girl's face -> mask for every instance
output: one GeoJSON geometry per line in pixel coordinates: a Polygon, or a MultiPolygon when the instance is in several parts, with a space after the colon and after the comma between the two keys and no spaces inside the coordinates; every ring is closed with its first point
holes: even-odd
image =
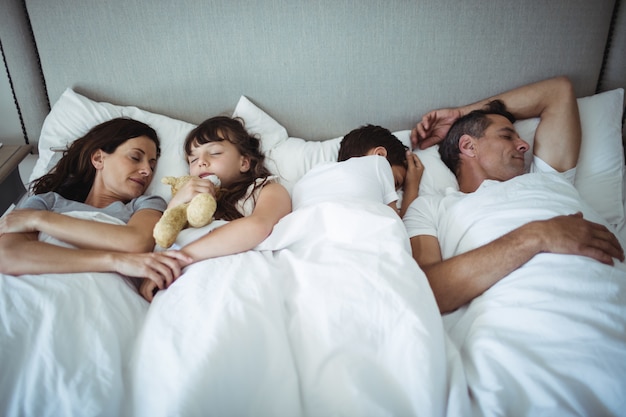
{"type": "Polygon", "coordinates": [[[206,177],[212,174],[217,176],[220,180],[222,186],[227,187],[236,181],[242,178],[243,174],[249,170],[250,166],[249,158],[244,156],[238,151],[237,147],[227,140],[210,142],[193,146],[191,153],[188,157],[189,169],[191,175],[198,176],[202,178],[206,177]]]}
{"type": "Polygon", "coordinates": [[[157,160],[157,148],[155,143],[145,135],[140,137],[132,138],[119,145],[113,153],[109,154],[101,150],[96,152],[92,157],[92,162],[97,169],[96,180],[93,186],[98,186],[100,191],[113,196],[122,201],[128,201],[141,195],[145,192],[152,180],[157,160]]]}

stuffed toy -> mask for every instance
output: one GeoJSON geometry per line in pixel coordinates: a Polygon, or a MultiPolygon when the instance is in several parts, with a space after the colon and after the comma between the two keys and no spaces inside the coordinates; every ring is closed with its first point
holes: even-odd
{"type": "MultiPolygon", "coordinates": [[[[217,206],[215,198],[210,193],[204,193],[194,196],[190,202],[166,209],[162,216],[153,229],[153,236],[157,244],[163,248],[168,248],[173,245],[180,231],[189,226],[194,227],[201,227],[211,223],[217,206]]],[[[171,186],[172,197],[174,196],[182,186],[192,177],[187,175],[179,177],[165,177],[160,181],[171,186]]],[[[211,180],[217,188],[221,182],[217,176],[213,175],[206,178],[211,180]]]]}

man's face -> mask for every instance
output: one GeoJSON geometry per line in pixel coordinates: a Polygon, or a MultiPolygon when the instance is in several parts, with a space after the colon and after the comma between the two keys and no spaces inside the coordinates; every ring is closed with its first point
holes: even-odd
{"type": "Polygon", "coordinates": [[[490,125],[485,131],[483,136],[475,141],[475,151],[480,165],[487,179],[504,181],[525,173],[524,162],[524,155],[530,148],[529,144],[519,137],[512,123],[504,117],[499,115],[489,115],[488,117],[491,121],[490,125]]]}

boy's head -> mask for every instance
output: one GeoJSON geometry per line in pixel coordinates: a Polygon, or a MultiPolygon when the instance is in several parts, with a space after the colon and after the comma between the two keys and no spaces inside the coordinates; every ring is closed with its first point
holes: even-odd
{"type": "Polygon", "coordinates": [[[384,148],[386,154],[386,158],[392,166],[398,166],[407,167],[406,152],[409,148],[401,143],[402,142],[387,129],[369,124],[353,130],[346,135],[341,142],[338,157],[339,162],[355,157],[365,156],[377,148],[384,148]]]}

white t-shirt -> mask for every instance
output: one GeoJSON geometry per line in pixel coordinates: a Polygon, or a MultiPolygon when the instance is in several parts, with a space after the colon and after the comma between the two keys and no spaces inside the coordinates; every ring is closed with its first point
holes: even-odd
{"type": "Polygon", "coordinates": [[[379,202],[386,205],[399,199],[395,187],[393,173],[390,164],[386,158],[376,155],[354,157],[342,162],[334,162],[318,165],[306,173],[294,186],[292,192],[292,200],[293,210],[305,206],[327,201],[362,201],[379,202]]]}
{"type": "Polygon", "coordinates": [[[564,173],[558,173],[543,161],[539,160],[531,169],[531,173],[525,174],[503,182],[486,179],[475,192],[467,194],[451,188],[441,194],[422,196],[415,200],[408,209],[403,220],[409,236],[428,235],[437,237],[444,260],[484,245],[517,228],[531,221],[541,220],[582,211],[586,218],[592,221],[604,224],[605,222],[581,197],[573,185],[575,168],[564,173]]]}

